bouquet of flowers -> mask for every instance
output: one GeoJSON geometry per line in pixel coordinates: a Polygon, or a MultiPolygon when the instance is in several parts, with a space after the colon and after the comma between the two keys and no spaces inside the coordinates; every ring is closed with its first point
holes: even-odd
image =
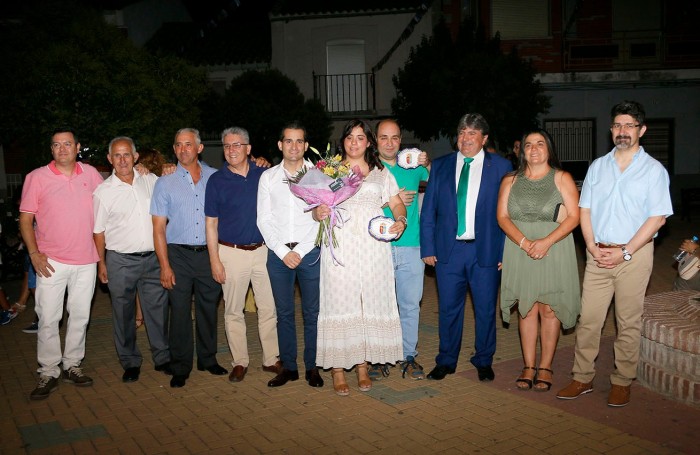
{"type": "Polygon", "coordinates": [[[342,265],[335,256],[334,249],[338,245],[334,232],[335,226],[342,227],[344,220],[337,205],[351,197],[359,190],[364,176],[357,165],[351,169],[343,162],[339,154],[330,155],[330,143],[324,156],[311,146],[312,151],[321,157],[314,168],[303,168],[294,176],[288,179],[288,183],[293,194],[308,203],[307,211],[324,204],[330,208],[331,215],[320,223],[319,230],[316,241],[317,246],[324,245],[330,250],[334,263],[342,265]]]}

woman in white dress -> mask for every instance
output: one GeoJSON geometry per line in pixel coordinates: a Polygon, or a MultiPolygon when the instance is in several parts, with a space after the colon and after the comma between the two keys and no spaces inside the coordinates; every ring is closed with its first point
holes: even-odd
{"type": "MultiPolygon", "coordinates": [[[[317,364],[325,369],[332,368],[334,392],[342,396],[349,395],[349,387],[345,378],[345,370],[356,369],[359,390],[366,391],[371,389],[367,363],[394,363],[402,358],[402,336],[395,291],[393,265],[389,243],[377,240],[369,234],[368,225],[372,218],[383,215],[382,207],[388,204],[395,220],[388,231],[400,235],[406,227],[406,208],[398,195],[399,188],[392,174],[381,164],[376,149],[376,140],[367,122],[360,120],[351,120],[344,128],[342,139],[342,159],[351,168],[358,166],[365,178],[358,192],[338,206],[344,224],[334,229],[338,245],[333,252],[339,263],[335,262],[328,248],[321,248],[320,307],[318,322],[317,364]]],[[[314,217],[320,221],[330,215],[330,209],[324,205],[314,209],[314,217]]]]}

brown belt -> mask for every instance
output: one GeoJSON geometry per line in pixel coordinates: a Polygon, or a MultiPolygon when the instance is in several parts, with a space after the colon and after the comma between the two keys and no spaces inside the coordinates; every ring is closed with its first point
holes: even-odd
{"type": "MultiPolygon", "coordinates": [[[[595,245],[599,248],[622,248],[626,247],[626,244],[621,244],[607,243],[599,242],[595,245]]],[[[654,240],[652,239],[645,243],[650,243],[654,240]]]]}
{"type": "Polygon", "coordinates": [[[291,243],[286,243],[285,246],[286,246],[291,250],[292,250],[300,243],[298,242],[289,242],[291,243]]]}
{"type": "Polygon", "coordinates": [[[236,244],[219,240],[218,242],[219,244],[233,248],[239,249],[247,251],[252,251],[257,249],[263,246],[265,242],[248,244],[244,245],[236,244]]]}
{"type": "Polygon", "coordinates": [[[622,248],[626,246],[627,245],[622,244],[606,243],[599,242],[595,245],[599,248],[622,248]]]}

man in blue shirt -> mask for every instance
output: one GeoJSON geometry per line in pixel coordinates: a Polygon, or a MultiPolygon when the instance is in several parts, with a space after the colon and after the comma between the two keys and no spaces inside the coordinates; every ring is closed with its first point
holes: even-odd
{"type": "Polygon", "coordinates": [[[192,295],[194,289],[197,343],[197,366],[200,371],[206,370],[215,375],[223,375],[229,372],[217,363],[217,306],[221,290],[218,284],[212,277],[205,233],[204,204],[206,184],[216,170],[200,162],[198,158],[203,149],[199,132],[191,127],[177,131],[173,147],[178,163],[174,173],[158,179],[154,189],[150,212],[153,217],[154,246],[161,269],[160,278],[162,286],[168,290],[171,309],[169,339],[172,372],[171,387],[184,387],[191,371],[193,362],[192,295]]]}
{"type": "MultiPolygon", "coordinates": [[[[391,248],[394,267],[397,300],[401,322],[403,343],[403,355],[404,361],[400,363],[403,377],[417,380],[424,379],[425,375],[422,366],[416,361],[420,307],[423,292],[424,270],[425,266],[420,255],[419,225],[420,221],[418,191],[420,182],[428,180],[430,163],[426,153],[421,151],[417,162],[418,168],[406,169],[397,165],[397,155],[401,146],[401,131],[397,121],[388,119],[377,123],[376,133],[380,160],[396,179],[401,190],[399,194],[407,210],[407,226],[401,237],[391,243],[391,248]]],[[[385,366],[373,365],[370,375],[373,379],[378,379],[389,373],[385,366]]],[[[385,206],[384,211],[386,216],[392,217],[391,210],[385,206]]]]}
{"type": "Polygon", "coordinates": [[[673,213],[669,189],[669,178],[666,170],[660,163],[645,152],[639,141],[646,131],[644,107],[635,101],[624,101],[611,108],[611,131],[615,149],[592,163],[585,178],[579,203],[581,227],[587,250],[587,260],[582,291],[581,314],[577,329],[573,381],[556,395],[561,399],[573,399],[593,391],[594,363],[599,351],[601,332],[612,297],[615,296],[615,314],[618,332],[614,345],[615,355],[615,369],[610,378],[611,386],[607,405],[615,407],[625,406],[630,400],[630,385],[636,376],[639,354],[644,296],[653,266],[653,240],[666,218],[673,213]]]}
{"type": "Polygon", "coordinates": [[[232,127],[222,131],[222,140],[226,164],[212,176],[207,185],[204,211],[206,216],[206,238],[214,280],[223,287],[225,306],[225,328],[234,367],[228,379],[232,382],[241,382],[248,371],[249,359],[246,335],[246,325],[243,313],[248,286],[252,283],[258,314],[258,327],[263,353],[263,370],[279,374],[283,368],[279,356],[276,309],[267,268],[268,249],[257,226],[257,197],[260,178],[265,169],[249,161],[251,147],[248,133],[244,128],[232,127]]]}

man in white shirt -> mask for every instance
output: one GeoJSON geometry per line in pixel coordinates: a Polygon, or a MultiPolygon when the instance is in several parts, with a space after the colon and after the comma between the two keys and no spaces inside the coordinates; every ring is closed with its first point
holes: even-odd
{"type": "Polygon", "coordinates": [[[304,166],[313,167],[312,163],[303,161],[304,154],[308,147],[305,129],[297,123],[292,123],[283,128],[278,145],[284,161],[261,174],[258,191],[257,223],[268,247],[267,267],[272,287],[277,313],[277,326],[280,355],[283,367],[282,371],[268,383],[268,387],[277,387],[298,379],[294,289],[295,280],[298,279],[301,291],[304,326],[304,347],[305,378],[311,387],[322,387],[324,383],[316,366],[317,323],[319,308],[319,286],[320,272],[319,249],[314,246],[319,224],[312,217],[311,212],[304,212],[305,203],[291,193],[287,180],[298,173],[304,166]]]}
{"type": "Polygon", "coordinates": [[[160,267],[154,249],[152,217],[148,211],[157,177],[153,174],[141,175],[134,170],[134,164],[138,157],[133,140],[127,137],[118,137],[110,141],[108,159],[114,169],[113,174],[97,187],[93,195],[94,214],[95,218],[94,237],[99,256],[98,277],[102,283],[108,284],[112,300],[114,340],[121,365],[124,369],[123,382],[134,382],[139,379],[142,356],[136,344],[135,299],[138,291],[147,328],[155,369],[170,374],[170,356],[167,332],[168,312],[168,299],[167,292],[160,282],[160,267]]]}

